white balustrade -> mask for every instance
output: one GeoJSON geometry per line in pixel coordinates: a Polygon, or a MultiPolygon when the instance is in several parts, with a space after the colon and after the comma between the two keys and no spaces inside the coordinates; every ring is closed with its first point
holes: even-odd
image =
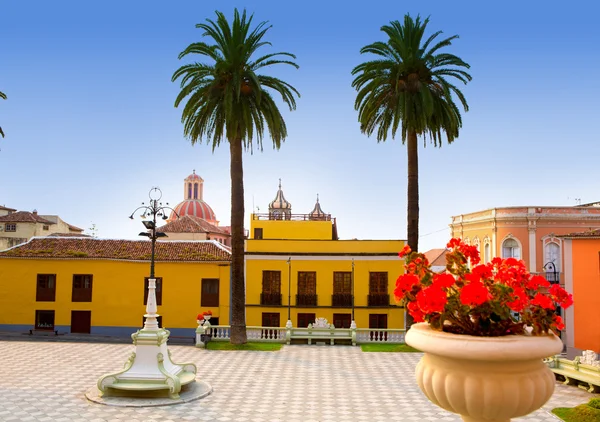
{"type": "MultiPolygon", "coordinates": [[[[309,329],[301,329],[295,328],[294,331],[296,335],[302,331],[306,331],[303,338],[314,337],[313,340],[318,341],[323,332],[336,338],[350,338],[350,332],[355,331],[356,335],[356,344],[377,343],[397,344],[404,343],[405,330],[399,329],[371,329],[365,328],[335,329],[311,329],[309,334],[309,329]]],[[[284,327],[274,327],[246,326],[248,341],[257,342],[264,342],[285,343],[287,334],[289,330],[284,327]]],[[[230,341],[230,326],[210,326],[207,330],[207,334],[211,334],[211,341],[230,341]]]]}

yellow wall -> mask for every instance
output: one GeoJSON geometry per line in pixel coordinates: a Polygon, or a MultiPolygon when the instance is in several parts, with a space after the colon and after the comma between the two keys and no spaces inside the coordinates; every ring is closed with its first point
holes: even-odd
{"type": "Polygon", "coordinates": [[[247,325],[262,325],[262,312],[279,312],[282,327],[287,319],[289,267],[287,261],[291,255],[291,322],[297,327],[297,313],[315,313],[317,318],[322,317],[333,323],[333,313],[351,313],[351,308],[332,308],[333,280],[333,273],[337,271],[352,272],[352,257],[354,261],[355,320],[359,328],[369,327],[369,314],[388,314],[388,328],[404,328],[404,309],[396,305],[393,293],[396,278],[403,272],[403,261],[396,256],[406,242],[398,240],[366,241],[354,240],[340,241],[248,240],[246,260],[247,312],[247,325]],[[299,271],[316,271],[318,307],[295,308],[299,271]],[[282,307],[260,306],[260,295],[262,291],[262,278],[263,270],[281,271],[282,307]],[[369,272],[388,272],[388,292],[390,296],[390,307],[368,307],[369,281],[369,272]]]}
{"type": "MultiPolygon", "coordinates": [[[[148,276],[150,265],[146,262],[130,262],[124,261],[71,259],[65,260],[1,258],[0,263],[0,325],[8,324],[27,325],[33,328],[36,310],[55,310],[55,326],[70,326],[71,310],[92,310],[92,327],[141,327],[145,307],[143,303],[144,293],[144,277],[148,276]],[[92,302],[71,302],[73,274],[93,274],[92,302]],[[37,274],[56,274],[56,302],[36,302],[36,292],[37,274]]],[[[196,314],[209,309],[200,307],[201,279],[206,278],[220,278],[220,306],[210,308],[221,324],[229,324],[229,264],[206,263],[158,262],[156,266],[156,276],[163,278],[162,305],[158,307],[158,313],[163,316],[164,328],[196,328],[196,314]]]]}
{"type": "Polygon", "coordinates": [[[251,220],[250,239],[254,239],[254,228],[263,228],[263,239],[332,239],[332,233],[333,221],[316,221],[308,220],[304,221],[286,220],[269,220],[257,219],[258,217],[251,213],[251,220]]]}

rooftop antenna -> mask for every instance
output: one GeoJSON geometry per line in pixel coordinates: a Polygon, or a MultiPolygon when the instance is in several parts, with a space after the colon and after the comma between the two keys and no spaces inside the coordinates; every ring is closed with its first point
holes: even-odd
{"type": "Polygon", "coordinates": [[[581,198],[574,198],[577,204],[577,205],[581,205],[581,198]]]}

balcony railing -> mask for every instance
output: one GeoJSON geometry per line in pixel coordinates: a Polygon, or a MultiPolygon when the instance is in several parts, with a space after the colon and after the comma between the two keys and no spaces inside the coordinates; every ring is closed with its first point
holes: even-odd
{"type": "Polygon", "coordinates": [[[389,306],[390,302],[389,294],[369,294],[368,297],[368,306],[389,306]]]}
{"type": "Polygon", "coordinates": [[[55,301],[55,294],[56,290],[54,288],[50,289],[46,288],[37,288],[36,295],[36,301],[55,301]]]}
{"type": "Polygon", "coordinates": [[[260,300],[261,305],[276,306],[280,306],[282,303],[282,296],[281,294],[271,293],[261,293],[260,300]]]}
{"type": "Polygon", "coordinates": [[[337,307],[351,307],[353,303],[353,296],[350,294],[333,294],[332,297],[332,306],[337,307]]]}
{"type": "Polygon", "coordinates": [[[296,297],[296,306],[317,306],[317,295],[315,294],[297,294],[296,297]]]}
{"type": "Polygon", "coordinates": [[[277,220],[300,221],[331,221],[332,219],[330,214],[326,214],[321,216],[314,216],[310,214],[293,214],[287,215],[283,214],[263,213],[258,214],[253,214],[253,220],[277,220]]]}

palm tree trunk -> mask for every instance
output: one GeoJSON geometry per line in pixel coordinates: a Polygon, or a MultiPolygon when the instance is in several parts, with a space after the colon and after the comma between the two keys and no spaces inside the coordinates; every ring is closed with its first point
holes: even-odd
{"type": "Polygon", "coordinates": [[[418,154],[417,135],[415,131],[409,131],[408,136],[407,150],[408,160],[408,177],[407,200],[407,232],[408,244],[412,251],[418,252],[419,224],[419,196],[418,173],[418,154]]]}
{"type": "MultiPolygon", "coordinates": [[[[418,174],[418,154],[417,133],[411,129],[408,133],[407,148],[408,166],[407,164],[408,172],[407,205],[407,236],[408,244],[412,251],[418,252],[419,224],[419,197],[418,174]]],[[[406,313],[406,327],[408,330],[415,321],[410,314],[406,313]]]]}
{"type": "Polygon", "coordinates": [[[245,288],[244,265],[244,188],[243,183],[242,142],[241,138],[230,140],[230,165],[231,189],[231,224],[232,246],[231,280],[232,314],[230,340],[232,344],[243,344],[247,342],[245,314],[245,288]]]}

